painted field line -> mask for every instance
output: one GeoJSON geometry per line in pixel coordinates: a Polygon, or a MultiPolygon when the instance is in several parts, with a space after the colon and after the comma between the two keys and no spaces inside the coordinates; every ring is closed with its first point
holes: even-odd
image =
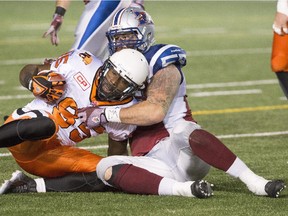
{"type": "Polygon", "coordinates": [[[22,99],[30,98],[34,98],[36,97],[32,94],[27,95],[29,94],[25,95],[6,95],[0,96],[0,100],[7,100],[22,99]]]}
{"type": "Polygon", "coordinates": [[[216,83],[195,84],[190,84],[186,85],[186,88],[189,89],[196,89],[211,88],[215,88],[230,87],[247,86],[263,85],[278,84],[278,80],[276,79],[272,79],[270,80],[258,80],[250,81],[234,82],[216,83]]]}
{"type": "Polygon", "coordinates": [[[211,56],[230,55],[234,55],[253,54],[264,54],[271,53],[271,48],[249,48],[247,49],[234,49],[216,50],[207,50],[189,51],[187,52],[187,56],[195,56],[193,57],[200,56],[211,56]]]}
{"type": "Polygon", "coordinates": [[[234,113],[246,112],[259,111],[277,110],[286,109],[288,109],[288,105],[275,105],[273,106],[264,106],[252,107],[234,108],[229,109],[213,110],[208,110],[196,111],[192,111],[193,115],[208,115],[217,114],[234,113]]]}
{"type": "Polygon", "coordinates": [[[223,91],[219,91],[201,92],[189,93],[188,95],[192,97],[205,97],[216,96],[233,95],[240,95],[257,94],[261,94],[262,92],[262,90],[258,89],[248,89],[246,90],[237,90],[223,91]]]}
{"type": "MultiPolygon", "coordinates": [[[[221,135],[217,136],[217,138],[222,139],[240,138],[246,137],[263,137],[272,136],[283,135],[287,135],[288,133],[288,131],[277,131],[275,132],[267,132],[257,133],[243,134],[239,134],[221,135]]],[[[92,146],[80,147],[81,149],[92,150],[103,149],[107,149],[108,147],[108,145],[99,145],[97,146],[92,146]]],[[[11,153],[0,153],[0,157],[10,157],[11,155],[11,153]]]]}
{"type": "Polygon", "coordinates": [[[236,138],[251,137],[259,137],[272,136],[283,135],[287,135],[288,133],[288,131],[280,131],[276,132],[268,132],[248,134],[239,134],[223,135],[217,136],[217,138],[222,139],[236,138]]]}
{"type": "Polygon", "coordinates": [[[19,65],[34,64],[39,64],[44,62],[45,58],[35,58],[33,59],[22,59],[6,60],[2,60],[0,61],[0,65],[19,65]]]}

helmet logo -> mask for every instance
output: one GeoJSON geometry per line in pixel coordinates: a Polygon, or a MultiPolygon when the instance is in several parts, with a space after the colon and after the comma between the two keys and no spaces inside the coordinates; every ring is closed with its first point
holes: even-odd
{"type": "Polygon", "coordinates": [[[136,18],[139,22],[140,25],[145,25],[143,24],[147,23],[147,19],[146,14],[145,12],[141,12],[135,11],[136,17],[136,18]]]}

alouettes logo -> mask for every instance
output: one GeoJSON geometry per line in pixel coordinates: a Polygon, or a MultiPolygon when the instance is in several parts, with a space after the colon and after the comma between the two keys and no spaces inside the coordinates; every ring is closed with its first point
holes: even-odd
{"type": "Polygon", "coordinates": [[[82,89],[83,91],[87,90],[90,86],[90,84],[87,80],[83,75],[81,72],[79,72],[73,76],[76,81],[82,89]]]}

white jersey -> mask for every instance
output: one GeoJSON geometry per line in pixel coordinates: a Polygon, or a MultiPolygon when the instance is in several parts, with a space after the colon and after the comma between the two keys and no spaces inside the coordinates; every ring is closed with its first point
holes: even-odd
{"type": "Polygon", "coordinates": [[[127,7],[132,3],[132,0],[119,0],[115,1],[97,0],[99,1],[94,0],[88,2],[85,6],[85,8],[81,16],[78,24],[75,31],[75,41],[71,49],[81,49],[89,51],[102,60],[106,59],[109,55],[108,46],[108,41],[106,37],[106,33],[111,23],[112,19],[116,12],[122,8],[127,7]]]}
{"type": "Polygon", "coordinates": [[[284,14],[287,16],[288,16],[288,0],[278,0],[277,5],[277,12],[284,14]]]}
{"type": "MultiPolygon", "coordinates": [[[[134,130],[136,126],[117,123],[108,123],[104,125],[104,129],[102,126],[91,129],[86,128],[83,122],[81,122],[77,115],[77,109],[90,106],[96,96],[95,85],[95,81],[96,73],[99,67],[102,66],[102,62],[87,51],[76,50],[65,54],[58,58],[51,66],[51,70],[52,70],[64,76],[66,81],[66,88],[64,93],[60,99],[54,104],[47,104],[43,99],[37,98],[35,99],[24,107],[25,112],[32,110],[40,110],[45,111],[53,115],[54,118],[59,126],[59,130],[57,134],[60,140],[62,145],[68,145],[72,146],[86,138],[92,136],[96,136],[105,132],[108,133],[109,137],[114,140],[119,141],[127,139],[130,133],[134,130]]],[[[116,106],[124,107],[129,106],[136,103],[134,99],[116,106]]],[[[103,102],[99,104],[112,106],[111,102],[103,102]]]]}

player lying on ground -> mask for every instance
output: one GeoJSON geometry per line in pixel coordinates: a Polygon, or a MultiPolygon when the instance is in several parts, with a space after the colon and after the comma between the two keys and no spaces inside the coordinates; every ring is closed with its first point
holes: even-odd
{"type": "Polygon", "coordinates": [[[78,108],[94,105],[103,106],[128,106],[137,102],[133,97],[136,90],[144,85],[148,72],[148,65],[144,56],[138,51],[131,49],[126,49],[111,56],[104,64],[89,52],[81,50],[75,50],[63,55],[49,65],[27,65],[21,70],[20,77],[21,84],[32,91],[36,98],[25,106],[14,111],[0,128],[0,148],[7,147],[20,167],[31,174],[43,177],[56,177],[77,172],[95,172],[97,164],[102,157],[83,149],[77,148],[76,144],[87,138],[95,137],[104,133],[108,134],[110,145],[107,154],[127,154],[127,140],[130,133],[134,130],[136,126],[118,123],[111,123],[88,129],[78,116],[78,108]],[[112,91],[114,95],[111,97],[112,91]]]}

